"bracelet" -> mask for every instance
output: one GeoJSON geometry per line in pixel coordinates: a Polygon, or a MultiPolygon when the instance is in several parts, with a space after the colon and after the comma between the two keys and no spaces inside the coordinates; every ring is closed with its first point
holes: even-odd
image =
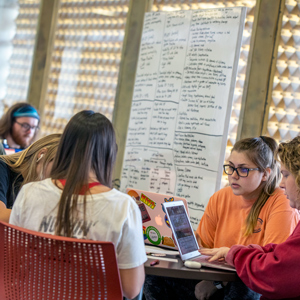
{"type": "Polygon", "coordinates": [[[224,288],[223,282],[221,281],[213,281],[214,286],[218,289],[220,289],[224,288]]]}

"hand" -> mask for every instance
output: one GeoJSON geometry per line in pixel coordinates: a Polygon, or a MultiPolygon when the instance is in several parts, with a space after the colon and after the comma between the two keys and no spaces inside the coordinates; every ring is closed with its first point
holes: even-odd
{"type": "Polygon", "coordinates": [[[213,281],[207,281],[203,280],[196,285],[195,290],[195,297],[199,300],[206,300],[210,298],[213,294],[217,292],[218,289],[214,286],[213,281]]]}
{"type": "Polygon", "coordinates": [[[220,248],[214,248],[210,249],[206,248],[203,248],[200,250],[201,254],[212,256],[209,260],[209,261],[213,261],[217,260],[224,259],[226,260],[226,256],[228,253],[230,249],[231,248],[226,247],[222,247],[220,248]]]}

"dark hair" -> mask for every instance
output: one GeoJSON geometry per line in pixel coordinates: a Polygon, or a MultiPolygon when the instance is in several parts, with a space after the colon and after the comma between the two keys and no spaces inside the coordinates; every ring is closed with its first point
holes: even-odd
{"type": "Polygon", "coordinates": [[[277,144],[275,140],[271,137],[263,136],[264,137],[250,138],[242,139],[235,144],[230,152],[236,151],[245,153],[250,161],[252,162],[259,168],[260,172],[266,172],[266,168],[270,168],[271,172],[266,182],[262,182],[262,189],[260,194],[258,198],[252,206],[248,216],[247,215],[246,224],[245,236],[252,234],[257,223],[257,219],[262,208],[270,196],[278,186],[280,177],[280,170],[279,165],[275,158],[277,148],[277,144]]]}
{"type": "MultiPolygon", "coordinates": [[[[56,227],[55,231],[57,235],[72,236],[74,225],[74,219],[77,207],[78,197],[80,191],[84,185],[88,184],[90,171],[94,172],[97,179],[101,184],[106,186],[111,187],[112,183],[112,178],[113,166],[116,158],[117,148],[114,130],[112,124],[104,115],[90,111],[81,111],[72,117],[63,132],[51,173],[50,177],[53,179],[66,179],[66,183],[63,190],[59,203],[56,227]]],[[[85,219],[86,198],[87,190],[84,196],[84,217],[85,219]]]]}
{"type": "MultiPolygon", "coordinates": [[[[27,103],[23,102],[19,102],[11,106],[5,114],[4,114],[0,120],[0,137],[2,138],[6,138],[8,134],[12,134],[12,130],[13,124],[16,118],[13,115],[15,112],[21,108],[25,108],[27,107],[36,110],[33,106],[27,103]]],[[[36,136],[37,132],[36,130],[35,133],[34,137],[36,136]]]]}

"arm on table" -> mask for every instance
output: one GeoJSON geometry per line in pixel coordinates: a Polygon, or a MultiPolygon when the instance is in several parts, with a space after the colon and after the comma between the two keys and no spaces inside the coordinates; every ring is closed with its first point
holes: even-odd
{"type": "Polygon", "coordinates": [[[210,249],[206,248],[202,248],[199,250],[201,253],[202,254],[212,256],[209,260],[209,261],[213,261],[221,259],[226,259],[226,255],[227,255],[230,249],[231,248],[225,247],[221,247],[219,248],[214,248],[210,249]]]}
{"type": "Polygon", "coordinates": [[[300,290],[298,264],[297,263],[300,259],[299,242],[300,244],[300,236],[290,239],[289,239],[284,243],[276,245],[270,244],[262,248],[256,245],[242,246],[233,246],[227,256],[227,259],[231,259],[235,266],[238,275],[249,288],[259,293],[268,298],[288,298],[298,297],[300,294],[300,290]]]}
{"type": "Polygon", "coordinates": [[[119,269],[121,280],[122,287],[123,291],[123,296],[127,297],[127,298],[131,299],[137,296],[140,292],[144,282],[145,278],[144,265],[137,266],[139,267],[128,269],[119,269]]]}
{"type": "Polygon", "coordinates": [[[11,209],[7,209],[5,204],[0,199],[0,221],[3,221],[8,223],[9,221],[10,216],[11,212],[11,209]]]}

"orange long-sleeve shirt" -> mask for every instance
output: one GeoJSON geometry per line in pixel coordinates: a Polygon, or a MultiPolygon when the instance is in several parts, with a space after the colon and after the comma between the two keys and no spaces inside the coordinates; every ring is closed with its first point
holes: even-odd
{"type": "Polygon", "coordinates": [[[217,192],[211,197],[198,227],[197,232],[201,238],[202,246],[210,248],[226,246],[229,247],[236,244],[247,245],[252,244],[265,245],[269,243],[283,243],[293,231],[299,220],[299,214],[297,210],[291,208],[288,200],[281,189],[277,188],[264,205],[260,212],[254,233],[247,237],[244,236],[245,228],[245,221],[255,200],[245,201],[241,196],[237,196],[233,194],[231,187],[225,187],[217,192]]]}

